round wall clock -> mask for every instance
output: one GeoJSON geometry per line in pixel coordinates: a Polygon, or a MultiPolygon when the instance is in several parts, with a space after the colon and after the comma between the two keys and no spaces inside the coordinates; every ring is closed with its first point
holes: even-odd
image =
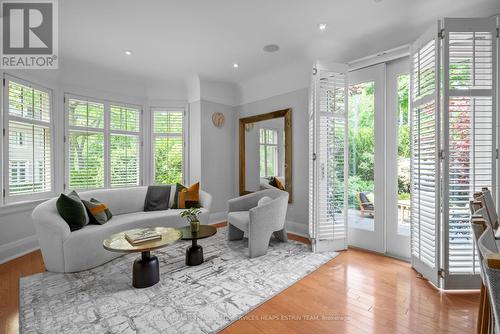
{"type": "Polygon", "coordinates": [[[224,123],[225,118],[223,113],[218,112],[214,112],[212,116],[212,121],[215,127],[222,127],[224,123]]]}

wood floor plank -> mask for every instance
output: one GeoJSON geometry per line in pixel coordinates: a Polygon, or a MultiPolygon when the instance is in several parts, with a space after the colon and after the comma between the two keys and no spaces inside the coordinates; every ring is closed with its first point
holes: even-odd
{"type": "MultiPolygon", "coordinates": [[[[444,292],[434,288],[429,282],[420,278],[408,263],[376,254],[353,249],[349,249],[311,274],[260,306],[222,331],[226,334],[253,333],[261,334],[288,333],[384,333],[475,333],[476,323],[479,301],[479,292],[444,292]]],[[[0,265],[0,333],[18,333],[19,287],[19,278],[44,271],[43,259],[39,250],[4,264],[0,265]]],[[[290,237],[304,242],[304,237],[290,237]]]]}

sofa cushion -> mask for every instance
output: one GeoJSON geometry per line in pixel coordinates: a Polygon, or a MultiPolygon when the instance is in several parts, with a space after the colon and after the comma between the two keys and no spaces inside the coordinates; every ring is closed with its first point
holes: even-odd
{"type": "Polygon", "coordinates": [[[283,182],[277,177],[272,177],[269,183],[272,186],[281,190],[285,190],[285,187],[283,182]]]}
{"type": "Polygon", "coordinates": [[[144,208],[144,203],[147,190],[147,186],[143,186],[139,187],[107,189],[94,190],[82,192],[79,194],[82,199],[90,200],[90,198],[94,198],[103,203],[106,203],[109,209],[115,216],[135,212],[143,212],[144,208]]]}
{"type": "Polygon", "coordinates": [[[171,185],[148,185],[144,206],[144,211],[156,211],[165,210],[169,208],[169,203],[171,195],[171,185]]]}
{"type": "Polygon", "coordinates": [[[194,184],[189,187],[186,187],[178,183],[176,185],[176,192],[174,200],[174,208],[180,209],[195,208],[200,208],[200,203],[199,192],[200,186],[199,182],[194,184]]]}
{"type": "Polygon", "coordinates": [[[232,212],[228,213],[228,223],[232,225],[245,232],[248,232],[248,228],[250,220],[250,218],[249,211],[234,211],[236,212],[232,212]]]}
{"type": "Polygon", "coordinates": [[[71,231],[75,231],[80,229],[89,223],[89,218],[86,212],[86,209],[80,198],[76,192],[73,191],[67,195],[61,193],[59,198],[57,199],[56,204],[57,211],[69,226],[71,231]]]}
{"type": "Polygon", "coordinates": [[[90,200],[91,201],[83,200],[82,201],[86,208],[88,212],[90,224],[94,224],[102,225],[112,218],[112,214],[105,203],[102,203],[92,197],[90,200]]]}

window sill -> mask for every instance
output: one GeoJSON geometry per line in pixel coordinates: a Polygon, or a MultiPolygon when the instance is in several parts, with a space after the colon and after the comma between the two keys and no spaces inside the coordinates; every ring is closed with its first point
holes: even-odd
{"type": "Polygon", "coordinates": [[[39,204],[51,198],[52,197],[48,197],[43,199],[29,200],[11,203],[4,204],[3,206],[0,206],[0,217],[14,214],[18,213],[32,210],[39,204]]]}

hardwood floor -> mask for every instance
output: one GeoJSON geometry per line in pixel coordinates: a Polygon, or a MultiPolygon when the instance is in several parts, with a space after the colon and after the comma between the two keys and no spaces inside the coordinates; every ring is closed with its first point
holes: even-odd
{"type": "MultiPolygon", "coordinates": [[[[221,333],[385,333],[475,333],[479,296],[479,292],[446,293],[435,289],[425,280],[418,278],[417,273],[411,269],[409,264],[398,260],[359,250],[349,249],[308,276],[260,306],[227,328],[221,333]]],[[[44,271],[43,261],[40,252],[36,251],[4,264],[0,265],[0,333],[18,333],[19,278],[44,271]]],[[[303,237],[290,236],[304,242],[303,237]]]]}

